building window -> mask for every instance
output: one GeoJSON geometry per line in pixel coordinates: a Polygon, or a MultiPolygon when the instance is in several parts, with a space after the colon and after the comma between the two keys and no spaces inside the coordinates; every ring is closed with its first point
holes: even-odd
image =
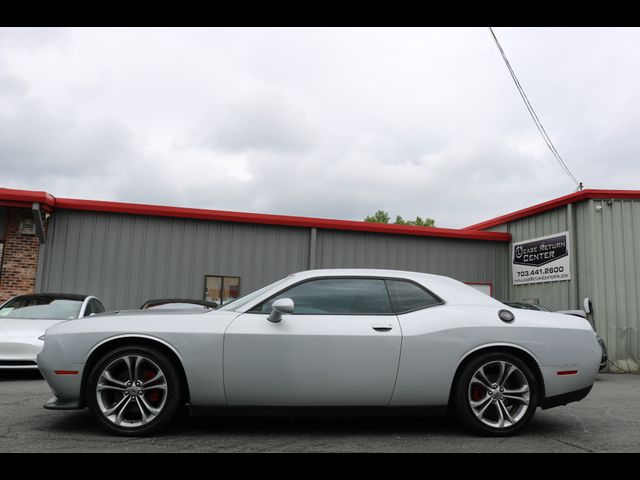
{"type": "Polygon", "coordinates": [[[205,300],[215,302],[219,305],[222,305],[234,300],[240,296],[240,277],[222,276],[205,276],[205,300]]]}
{"type": "Polygon", "coordinates": [[[493,297],[493,287],[492,283],[486,282],[463,282],[481,292],[486,294],[489,296],[493,297]]]}

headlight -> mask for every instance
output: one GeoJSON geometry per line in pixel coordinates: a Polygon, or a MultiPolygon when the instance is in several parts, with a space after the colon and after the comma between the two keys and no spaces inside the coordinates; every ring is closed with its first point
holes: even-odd
{"type": "Polygon", "coordinates": [[[39,337],[38,336],[38,340],[44,341],[45,340],[45,336],[44,334],[39,337]]]}

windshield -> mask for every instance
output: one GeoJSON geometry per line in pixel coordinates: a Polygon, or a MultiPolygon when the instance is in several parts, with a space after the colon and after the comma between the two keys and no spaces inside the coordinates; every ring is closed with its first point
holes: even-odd
{"type": "Polygon", "coordinates": [[[83,302],[79,300],[63,299],[58,299],[50,297],[18,297],[6,303],[0,310],[0,318],[43,319],[68,320],[78,318],[79,313],[83,302]]]}
{"type": "Polygon", "coordinates": [[[290,275],[279,280],[260,289],[239,298],[217,309],[217,311],[236,311],[240,308],[267,292],[273,288],[281,284],[291,277],[293,275],[290,275]]]}

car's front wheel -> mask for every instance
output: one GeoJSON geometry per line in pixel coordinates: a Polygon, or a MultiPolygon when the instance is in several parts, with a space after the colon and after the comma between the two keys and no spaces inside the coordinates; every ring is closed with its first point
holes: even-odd
{"type": "Polygon", "coordinates": [[[454,394],[454,404],[458,417],[465,426],[480,434],[494,436],[504,436],[516,433],[531,419],[538,405],[538,389],[536,377],[526,363],[516,356],[506,353],[495,352],[481,355],[473,359],[464,366],[456,384],[454,394]]]}
{"type": "Polygon", "coordinates": [[[179,373],[172,361],[161,351],[144,346],[126,346],[114,350],[104,355],[95,365],[89,374],[86,392],[89,410],[97,421],[110,432],[118,435],[139,436],[154,433],[165,427],[175,416],[181,405],[182,391],[179,373]]]}

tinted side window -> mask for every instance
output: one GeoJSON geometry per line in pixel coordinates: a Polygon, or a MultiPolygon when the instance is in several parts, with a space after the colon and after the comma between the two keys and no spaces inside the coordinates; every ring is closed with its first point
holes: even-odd
{"type": "Polygon", "coordinates": [[[97,314],[105,312],[105,309],[101,302],[98,302],[100,301],[94,299],[90,301],[93,303],[93,309],[92,307],[93,313],[97,314]]]}
{"type": "Polygon", "coordinates": [[[101,313],[105,311],[104,308],[101,303],[94,299],[90,299],[85,310],[84,315],[85,317],[90,315],[92,314],[96,314],[101,313]]]}
{"type": "Polygon", "coordinates": [[[395,313],[401,313],[429,307],[442,303],[440,299],[432,295],[417,285],[410,282],[399,280],[386,280],[387,287],[390,295],[395,313]]]}
{"type": "Polygon", "coordinates": [[[89,301],[86,306],[84,314],[85,317],[91,315],[93,312],[94,314],[93,305],[93,300],[89,300],[89,301]]]}
{"type": "Polygon", "coordinates": [[[354,279],[343,278],[339,279],[322,279],[314,280],[300,284],[289,289],[253,309],[252,312],[270,313],[272,303],[276,300],[282,298],[291,298],[294,302],[294,314],[388,314],[392,313],[389,297],[383,280],[373,279],[354,279]]]}

